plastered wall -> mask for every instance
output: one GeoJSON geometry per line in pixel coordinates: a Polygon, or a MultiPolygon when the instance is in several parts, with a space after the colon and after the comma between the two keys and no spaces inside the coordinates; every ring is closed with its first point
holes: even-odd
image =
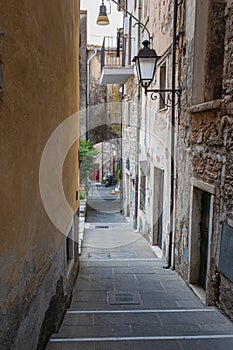
{"type": "MultiPolygon", "coordinates": [[[[3,89],[0,95],[0,152],[1,156],[0,177],[1,226],[0,243],[0,283],[1,287],[0,316],[1,321],[0,342],[4,349],[13,349],[16,341],[19,348],[36,348],[44,313],[49,306],[50,299],[56,292],[56,284],[65,272],[64,241],[65,237],[59,232],[49,218],[42,203],[39,186],[39,169],[42,153],[49,138],[58,125],[79,109],[79,0],[64,1],[60,0],[45,1],[41,0],[0,0],[0,31],[4,33],[0,38],[0,55],[3,73],[3,89]],[[19,343],[22,335],[16,332],[25,319],[37,297],[41,292],[45,297],[45,305],[39,305],[29,325],[26,321],[23,328],[31,327],[33,334],[33,346],[19,343]],[[54,259],[58,259],[57,272],[51,275],[50,284],[44,282],[54,263],[54,259]]],[[[63,184],[66,197],[75,213],[78,207],[76,192],[78,188],[78,144],[76,143],[68,153],[63,167],[63,184]]],[[[54,210],[59,210],[63,204],[54,196],[54,210]]],[[[51,166],[51,174],[55,175],[55,171],[51,166]]]]}

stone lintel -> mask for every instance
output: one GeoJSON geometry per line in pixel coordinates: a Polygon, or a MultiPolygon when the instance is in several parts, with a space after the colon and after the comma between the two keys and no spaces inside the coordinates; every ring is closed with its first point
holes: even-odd
{"type": "Polygon", "coordinates": [[[196,105],[192,106],[187,109],[188,113],[192,114],[199,113],[211,110],[218,109],[221,107],[222,100],[221,99],[217,99],[217,100],[210,101],[196,105]]]}
{"type": "Polygon", "coordinates": [[[192,186],[196,187],[213,195],[215,194],[215,186],[211,184],[205,182],[201,180],[195,179],[197,178],[192,178],[191,181],[192,186]]]}

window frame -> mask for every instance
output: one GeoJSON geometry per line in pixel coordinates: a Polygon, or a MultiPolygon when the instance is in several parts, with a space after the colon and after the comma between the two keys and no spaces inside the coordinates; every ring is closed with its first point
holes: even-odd
{"type": "Polygon", "coordinates": [[[140,177],[140,190],[139,205],[140,209],[145,212],[146,204],[146,175],[142,172],[141,176],[140,177]]]}

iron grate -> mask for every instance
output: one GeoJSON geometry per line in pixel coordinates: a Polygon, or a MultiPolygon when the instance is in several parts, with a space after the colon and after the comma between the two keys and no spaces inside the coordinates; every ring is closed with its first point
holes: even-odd
{"type": "Polygon", "coordinates": [[[140,296],[138,292],[116,291],[118,292],[113,291],[109,291],[108,294],[108,299],[109,305],[137,305],[141,304],[141,301],[140,296]]]}
{"type": "Polygon", "coordinates": [[[108,226],[95,226],[95,229],[108,229],[110,227],[108,226]]]}

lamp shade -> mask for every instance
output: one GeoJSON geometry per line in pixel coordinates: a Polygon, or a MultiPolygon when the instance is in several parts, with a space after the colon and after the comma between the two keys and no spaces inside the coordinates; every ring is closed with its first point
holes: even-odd
{"type": "Polygon", "coordinates": [[[142,86],[146,88],[150,85],[154,78],[156,66],[157,61],[158,57],[154,49],[149,49],[149,44],[150,44],[148,40],[147,40],[143,42],[144,48],[139,51],[138,55],[133,58],[133,62],[135,62],[139,82],[142,86]]]}
{"type": "Polygon", "coordinates": [[[107,14],[106,7],[103,3],[102,5],[100,5],[99,15],[96,22],[99,25],[107,25],[109,24],[109,20],[107,14]]]}

